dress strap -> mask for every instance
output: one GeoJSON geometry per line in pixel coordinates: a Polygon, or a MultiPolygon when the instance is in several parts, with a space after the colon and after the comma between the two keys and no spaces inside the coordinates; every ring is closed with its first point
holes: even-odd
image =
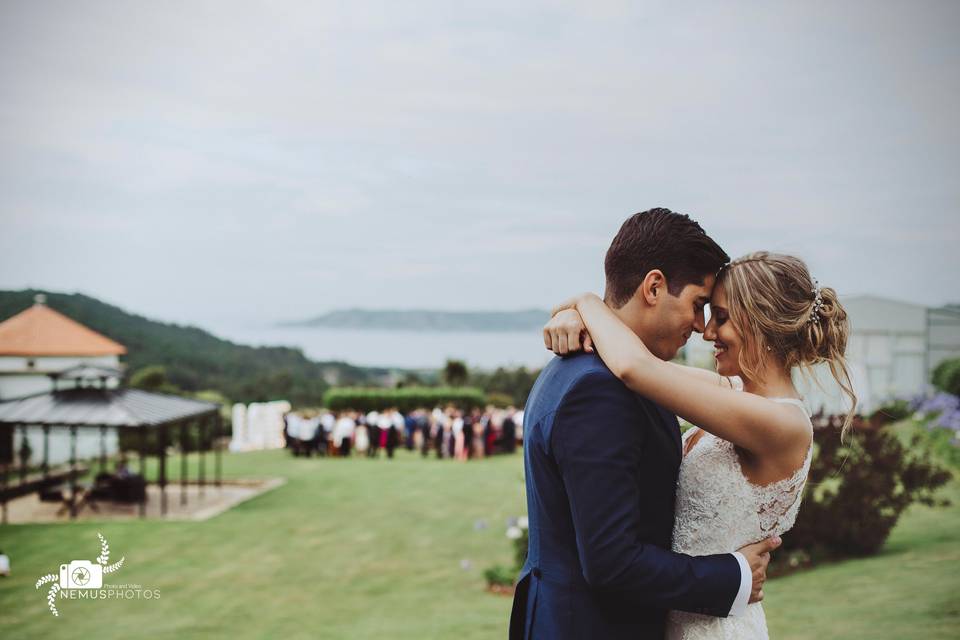
{"type": "Polygon", "coordinates": [[[802,400],[794,398],[767,398],[769,400],[780,403],[787,403],[792,404],[802,409],[809,417],[809,413],[807,409],[802,400]]]}

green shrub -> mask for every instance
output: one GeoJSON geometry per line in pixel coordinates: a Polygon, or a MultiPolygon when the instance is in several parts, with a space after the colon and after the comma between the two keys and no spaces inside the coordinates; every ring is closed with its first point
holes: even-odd
{"type": "Polygon", "coordinates": [[[955,358],[946,360],[937,365],[932,374],[931,381],[935,387],[941,390],[954,395],[960,395],[960,358],[955,358]]]}
{"type": "Polygon", "coordinates": [[[492,586],[496,585],[500,586],[509,587],[513,585],[516,574],[514,569],[501,565],[497,565],[484,570],[484,576],[488,585],[492,586]]]}
{"type": "Polygon", "coordinates": [[[839,427],[825,427],[815,431],[816,454],[812,462],[804,498],[795,527],[784,536],[781,551],[784,555],[796,557],[796,552],[802,552],[816,559],[826,557],[861,556],[875,553],[881,548],[903,511],[914,502],[930,505],[936,504],[935,491],[951,480],[952,474],[935,463],[916,435],[905,446],[895,434],[886,429],[852,431],[846,444],[841,443],[839,427]]]}
{"type": "Polygon", "coordinates": [[[511,540],[514,553],[514,565],[511,569],[498,564],[489,568],[484,572],[489,587],[504,586],[512,586],[514,580],[519,573],[526,561],[529,543],[529,534],[527,518],[525,517],[511,518],[506,531],[507,538],[511,540]]]}
{"type": "Polygon", "coordinates": [[[955,431],[945,428],[936,426],[936,418],[929,418],[903,421],[892,427],[904,443],[919,442],[919,447],[928,453],[932,459],[955,470],[960,472],[960,448],[957,444],[955,431]]]}
{"type": "Polygon", "coordinates": [[[878,408],[871,414],[870,418],[871,424],[885,424],[902,420],[907,418],[913,413],[907,400],[894,400],[878,408]]]}
{"type": "Polygon", "coordinates": [[[370,388],[354,388],[344,387],[329,390],[324,396],[323,405],[331,410],[354,410],[363,411],[380,410],[393,407],[404,413],[419,408],[427,408],[452,404],[463,409],[470,409],[484,406],[487,398],[480,389],[469,387],[407,387],[396,389],[370,388]]]}

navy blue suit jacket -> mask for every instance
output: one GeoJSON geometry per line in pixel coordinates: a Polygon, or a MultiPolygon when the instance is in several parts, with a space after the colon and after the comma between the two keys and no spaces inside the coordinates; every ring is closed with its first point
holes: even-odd
{"type": "Polygon", "coordinates": [[[553,359],[544,369],[531,392],[524,413],[524,452],[529,531],[528,557],[518,580],[510,623],[510,639],[662,639],[667,609],[677,609],[726,617],[739,590],[741,576],[738,561],[730,554],[696,557],[671,552],[676,484],[682,455],[677,417],[626,388],[593,353],[553,359]]]}

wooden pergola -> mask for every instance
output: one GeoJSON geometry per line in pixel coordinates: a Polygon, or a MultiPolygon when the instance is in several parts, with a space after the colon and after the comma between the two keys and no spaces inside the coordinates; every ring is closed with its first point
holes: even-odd
{"type": "MultiPolygon", "coordinates": [[[[76,518],[78,464],[76,448],[78,430],[83,429],[100,430],[100,469],[107,470],[106,433],[111,428],[136,431],[138,436],[139,473],[146,480],[145,460],[148,455],[148,434],[155,434],[156,454],[159,460],[160,513],[167,513],[167,448],[179,438],[181,463],[179,476],[181,504],[186,505],[188,476],[187,455],[190,450],[189,426],[197,424],[199,436],[196,449],[199,453],[198,485],[201,496],[207,483],[205,454],[210,448],[214,450],[214,487],[221,487],[222,462],[220,440],[222,425],[220,404],[131,388],[108,388],[105,375],[100,385],[57,390],[0,402],[0,443],[13,441],[13,433],[18,429],[25,439],[29,427],[42,427],[44,441],[42,461],[39,476],[31,478],[24,460],[16,464],[16,451],[0,452],[0,503],[3,523],[7,523],[7,503],[9,499],[48,487],[51,481],[49,458],[51,429],[68,430],[70,437],[69,481],[71,518],[76,518]]],[[[139,516],[145,517],[145,503],[140,501],[139,516]]]]}

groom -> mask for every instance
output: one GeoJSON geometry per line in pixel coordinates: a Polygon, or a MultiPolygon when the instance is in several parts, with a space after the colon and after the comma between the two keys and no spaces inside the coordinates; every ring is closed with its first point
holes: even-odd
{"type": "MultiPolygon", "coordinates": [[[[671,552],[675,493],[682,453],[677,418],[651,401],[629,391],[592,352],[552,360],[541,373],[530,395],[524,412],[524,451],[529,530],[528,557],[518,580],[510,623],[510,639],[663,639],[667,609],[676,609],[722,617],[744,613],[748,601],[759,601],[770,552],[779,542],[769,539],[732,553],[695,557],[671,552]]],[[[691,218],[661,208],[635,214],[625,222],[606,253],[606,302],[658,358],[671,359],[694,331],[704,331],[703,307],[708,302],[717,272],[730,258],[691,218]]]]}

